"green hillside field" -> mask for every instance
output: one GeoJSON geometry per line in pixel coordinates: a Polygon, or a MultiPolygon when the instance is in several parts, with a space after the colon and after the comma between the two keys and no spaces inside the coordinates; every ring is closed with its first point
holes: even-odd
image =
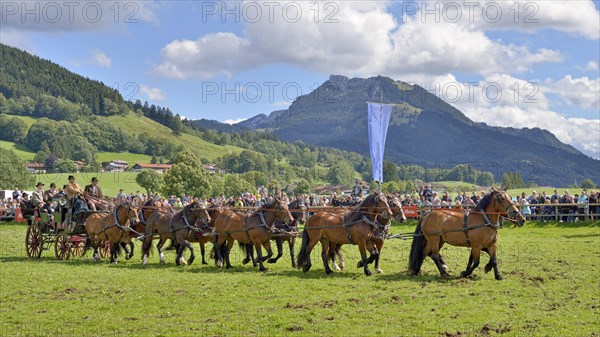
{"type": "Polygon", "coordinates": [[[174,135],[170,129],[163,125],[144,117],[133,114],[129,114],[125,116],[110,116],[105,118],[111,123],[128,133],[137,135],[145,132],[152,135],[164,138],[178,145],[181,144],[201,158],[203,157],[211,161],[228,153],[234,153],[238,154],[245,149],[229,145],[223,146],[211,143],[189,134],[184,134],[178,137],[174,135]]]}
{"type": "Polygon", "coordinates": [[[0,140],[0,148],[1,148],[14,151],[17,155],[20,158],[25,161],[32,161],[35,156],[35,153],[26,148],[25,146],[11,142],[5,141],[0,140]]]}

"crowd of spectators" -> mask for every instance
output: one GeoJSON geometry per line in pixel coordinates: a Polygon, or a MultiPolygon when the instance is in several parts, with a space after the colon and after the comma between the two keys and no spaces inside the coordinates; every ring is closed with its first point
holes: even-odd
{"type": "Polygon", "coordinates": [[[571,195],[569,191],[565,190],[561,195],[556,188],[551,195],[547,195],[545,191],[539,194],[534,190],[529,196],[524,192],[518,197],[516,201],[520,206],[522,214],[531,220],[548,221],[554,221],[558,218],[560,222],[570,222],[588,220],[596,220],[600,219],[600,206],[594,205],[599,203],[600,197],[600,192],[590,191],[583,189],[580,194],[571,195]]]}

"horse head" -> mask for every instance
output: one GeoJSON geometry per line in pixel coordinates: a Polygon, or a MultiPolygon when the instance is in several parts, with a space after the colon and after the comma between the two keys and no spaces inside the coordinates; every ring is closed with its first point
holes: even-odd
{"type": "Polygon", "coordinates": [[[388,203],[388,200],[385,194],[379,192],[375,192],[367,196],[359,206],[358,209],[366,208],[366,212],[370,215],[381,216],[382,219],[387,220],[391,219],[393,213],[388,203]]]}
{"type": "Polygon", "coordinates": [[[402,223],[403,222],[407,219],[403,211],[402,204],[399,198],[392,194],[386,194],[387,200],[391,210],[393,214],[396,219],[397,220],[402,223]]]}
{"type": "Polygon", "coordinates": [[[307,207],[304,198],[299,198],[290,203],[288,206],[289,209],[294,210],[291,214],[294,220],[298,222],[302,222],[302,223],[306,222],[308,208],[307,207]]]}
{"type": "Polygon", "coordinates": [[[189,212],[190,212],[195,216],[196,220],[200,220],[203,224],[207,225],[211,222],[211,218],[207,210],[206,204],[195,201],[194,202],[187,206],[185,206],[189,208],[189,212]]]}
{"type": "Polygon", "coordinates": [[[137,207],[129,202],[125,202],[116,207],[115,212],[116,217],[120,223],[125,224],[128,220],[130,224],[135,224],[140,222],[138,214],[138,211],[137,207]]]}
{"type": "Polygon", "coordinates": [[[491,198],[491,202],[489,208],[492,208],[494,211],[508,214],[509,218],[516,220],[516,224],[520,227],[524,225],[526,221],[525,217],[521,213],[518,207],[512,202],[512,198],[504,191],[492,188],[492,192],[489,194],[491,198]]]}
{"type": "Polygon", "coordinates": [[[273,214],[267,217],[267,221],[272,225],[275,220],[279,220],[283,221],[287,226],[292,222],[294,218],[290,212],[287,204],[283,200],[276,196],[273,201],[261,207],[260,211],[264,213],[271,213],[273,214]]]}

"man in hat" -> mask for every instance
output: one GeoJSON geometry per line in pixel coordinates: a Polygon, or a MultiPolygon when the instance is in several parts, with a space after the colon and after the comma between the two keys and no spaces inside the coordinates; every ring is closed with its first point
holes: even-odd
{"type": "Polygon", "coordinates": [[[102,200],[104,196],[101,189],[98,185],[98,179],[95,177],[93,177],[90,185],[86,185],[84,190],[88,204],[90,210],[97,211],[97,208],[103,208],[104,204],[102,200]]]}
{"type": "Polygon", "coordinates": [[[75,177],[71,174],[68,178],[68,184],[67,184],[65,189],[67,196],[68,199],[72,199],[76,197],[76,196],[83,195],[85,192],[81,188],[79,184],[75,182],[75,177]]]}
{"type": "Polygon", "coordinates": [[[44,193],[43,188],[44,184],[42,182],[38,182],[36,186],[36,190],[32,193],[32,197],[31,200],[33,207],[38,209],[39,211],[43,211],[44,201],[44,193]]]}

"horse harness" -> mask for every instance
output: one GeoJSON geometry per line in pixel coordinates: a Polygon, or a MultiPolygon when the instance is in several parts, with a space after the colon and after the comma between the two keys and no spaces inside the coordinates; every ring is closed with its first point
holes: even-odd
{"type": "Polygon", "coordinates": [[[349,214],[352,212],[346,212],[344,216],[344,222],[343,227],[345,230],[349,243],[354,245],[356,244],[352,238],[350,231],[350,227],[362,222],[363,222],[374,228],[374,232],[376,232],[380,229],[386,230],[386,226],[380,224],[375,218],[375,222],[371,221],[367,216],[363,214],[362,218],[351,223],[349,221],[349,214]]]}
{"type": "Polygon", "coordinates": [[[468,216],[471,214],[465,212],[463,218],[463,227],[462,231],[464,232],[466,239],[467,244],[470,248],[471,246],[470,240],[469,238],[468,231],[471,230],[488,226],[497,229],[499,229],[503,227],[502,221],[500,221],[496,224],[492,223],[491,221],[485,212],[481,213],[485,223],[483,224],[478,225],[470,227],[467,226],[467,222],[468,216]]]}

